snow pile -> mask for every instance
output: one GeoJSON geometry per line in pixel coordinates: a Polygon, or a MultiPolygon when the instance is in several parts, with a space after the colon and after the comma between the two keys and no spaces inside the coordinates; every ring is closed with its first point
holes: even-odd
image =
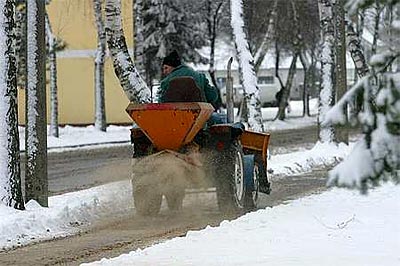
{"type": "Polygon", "coordinates": [[[131,202],[131,186],[129,181],[121,181],[85,190],[52,197],[49,198],[49,208],[44,208],[34,201],[27,202],[25,211],[20,211],[0,204],[0,248],[6,249],[11,247],[73,234],[78,232],[79,227],[86,226],[100,219],[117,213],[120,215],[126,213],[131,206],[127,203],[131,202]]]}
{"type": "Polygon", "coordinates": [[[398,252],[400,245],[400,187],[392,184],[388,184],[370,192],[369,196],[364,196],[355,191],[350,191],[336,188],[319,195],[315,195],[293,201],[287,205],[282,205],[247,214],[231,222],[223,221],[218,228],[208,227],[202,231],[190,232],[184,237],[176,238],[148,248],[131,252],[112,259],[102,259],[101,261],[82,265],[188,265],[333,265],[398,265],[400,261],[400,256],[398,252]]]}
{"type": "Polygon", "coordinates": [[[315,168],[323,166],[331,166],[335,164],[348,155],[350,148],[349,146],[343,143],[338,144],[330,143],[323,143],[319,142],[310,150],[295,152],[273,156],[268,160],[269,169],[272,170],[274,175],[286,175],[302,173],[311,171],[315,168]]]}

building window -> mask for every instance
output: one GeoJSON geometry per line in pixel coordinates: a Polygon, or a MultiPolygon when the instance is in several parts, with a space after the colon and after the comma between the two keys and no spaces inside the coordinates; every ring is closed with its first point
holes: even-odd
{"type": "Polygon", "coordinates": [[[225,87],[226,83],[226,78],[224,77],[218,77],[216,80],[217,83],[220,88],[221,88],[225,87]]]}
{"type": "Polygon", "coordinates": [[[274,84],[274,77],[272,76],[262,76],[258,77],[258,84],[274,84]]]}

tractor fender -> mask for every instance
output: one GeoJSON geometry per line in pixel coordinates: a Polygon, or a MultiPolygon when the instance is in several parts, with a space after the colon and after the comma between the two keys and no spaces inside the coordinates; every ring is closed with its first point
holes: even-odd
{"type": "Polygon", "coordinates": [[[244,167],[244,173],[245,185],[245,189],[249,191],[253,191],[254,189],[253,176],[254,172],[255,160],[255,155],[245,155],[243,159],[244,167]]]}

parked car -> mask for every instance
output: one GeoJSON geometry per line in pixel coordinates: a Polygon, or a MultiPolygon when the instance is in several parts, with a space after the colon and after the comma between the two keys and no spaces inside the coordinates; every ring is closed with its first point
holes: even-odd
{"type": "MultiPolygon", "coordinates": [[[[279,87],[274,84],[258,84],[258,86],[260,93],[261,106],[266,107],[277,107],[276,94],[279,90],[279,87]]],[[[243,93],[244,95],[243,89],[241,85],[234,85],[233,89],[234,103],[235,107],[239,106],[243,98],[243,93]]],[[[226,86],[221,89],[222,102],[225,107],[226,101],[226,86]]]]}

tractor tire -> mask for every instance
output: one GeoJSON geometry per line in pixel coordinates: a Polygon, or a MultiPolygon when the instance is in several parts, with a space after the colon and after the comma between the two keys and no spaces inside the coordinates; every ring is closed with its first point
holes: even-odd
{"type": "Polygon", "coordinates": [[[254,162],[252,177],[252,184],[253,188],[247,188],[246,186],[245,201],[245,209],[248,210],[253,210],[257,208],[260,190],[260,179],[265,171],[263,171],[263,166],[262,161],[256,159],[254,162]]]}
{"type": "Polygon", "coordinates": [[[170,211],[179,211],[182,209],[184,196],[185,196],[185,189],[183,188],[178,188],[180,189],[175,189],[177,190],[167,192],[164,194],[167,202],[168,207],[170,211]]]}
{"type": "Polygon", "coordinates": [[[134,184],[133,189],[134,203],[136,210],[139,215],[146,216],[154,216],[158,214],[160,210],[162,201],[162,194],[156,189],[152,186],[148,185],[141,185],[135,186],[134,184]]]}
{"type": "Polygon", "coordinates": [[[244,210],[245,202],[245,188],[243,156],[243,151],[241,145],[237,142],[233,144],[228,150],[224,151],[217,155],[215,168],[216,180],[215,179],[216,186],[217,200],[220,211],[224,213],[237,213],[244,210]]]}

